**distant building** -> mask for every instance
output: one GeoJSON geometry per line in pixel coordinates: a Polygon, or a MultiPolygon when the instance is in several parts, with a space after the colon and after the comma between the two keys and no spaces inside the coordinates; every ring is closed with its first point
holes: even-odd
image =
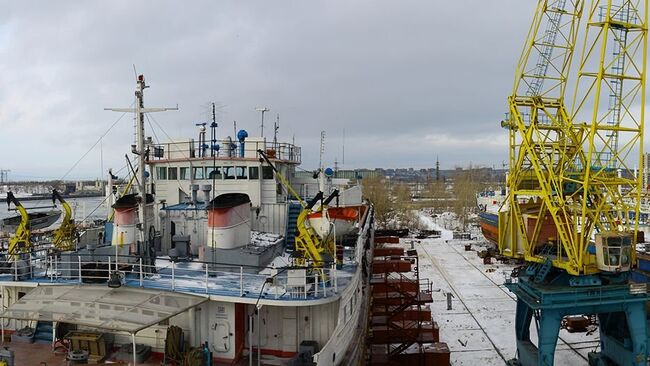
{"type": "MultiPolygon", "coordinates": [[[[333,178],[352,179],[362,179],[376,177],[380,176],[384,176],[382,169],[356,169],[354,170],[339,170],[334,172],[333,178]]],[[[313,172],[307,171],[295,171],[295,178],[308,178],[313,176],[313,172]]]]}
{"type": "Polygon", "coordinates": [[[75,187],[75,192],[80,193],[104,193],[105,181],[101,180],[96,180],[94,181],[77,181],[75,187]]]}

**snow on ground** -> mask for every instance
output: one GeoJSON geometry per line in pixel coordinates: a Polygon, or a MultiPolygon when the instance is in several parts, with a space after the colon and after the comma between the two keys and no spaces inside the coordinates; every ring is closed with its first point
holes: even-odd
{"type": "MultiPolygon", "coordinates": [[[[441,235],[440,239],[447,240],[452,239],[453,235],[452,231],[444,229],[438,222],[438,221],[431,216],[422,214],[423,215],[419,215],[419,221],[426,229],[431,230],[437,230],[441,231],[441,235]]],[[[443,219],[445,219],[450,215],[445,215],[443,219]]],[[[445,213],[448,214],[450,213],[445,213]]]]}
{"type": "MultiPolygon", "coordinates": [[[[433,301],[431,308],[433,319],[439,324],[441,341],[446,342],[451,350],[451,364],[455,366],[504,365],[504,360],[515,358],[516,348],[514,325],[516,298],[503,285],[505,273],[509,274],[514,266],[497,263],[485,266],[476,251],[489,244],[482,240],[453,240],[451,231],[443,227],[455,227],[449,224],[450,214],[439,215],[435,218],[421,213],[420,220],[429,229],[442,230],[441,238],[418,240],[415,245],[418,251],[421,282],[425,277],[433,282],[433,301]],[[447,293],[453,294],[452,310],[447,310],[447,293]],[[467,243],[472,243],[473,250],[465,252],[464,248],[467,243]]],[[[572,334],[562,329],[556,350],[555,365],[585,365],[588,352],[593,350],[598,344],[598,335],[572,334]]],[[[531,336],[536,344],[536,332],[534,324],[531,324],[531,336]]],[[[482,237],[477,228],[473,228],[473,236],[482,237]]],[[[404,244],[412,242],[408,239],[404,244]]]]}

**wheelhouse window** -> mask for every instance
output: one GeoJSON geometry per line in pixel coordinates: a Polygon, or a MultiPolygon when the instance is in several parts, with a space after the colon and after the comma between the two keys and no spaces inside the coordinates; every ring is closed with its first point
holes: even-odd
{"type": "Polygon", "coordinates": [[[235,167],[229,166],[231,167],[223,167],[223,171],[224,179],[235,179],[235,167]]]}
{"type": "Polygon", "coordinates": [[[168,179],[171,180],[177,180],[178,178],[178,172],[177,167],[169,167],[168,170],[168,179]]]}
{"type": "Polygon", "coordinates": [[[201,180],[204,179],[204,168],[202,167],[194,167],[193,170],[193,179],[197,180],[201,180]]]}
{"type": "Polygon", "coordinates": [[[259,178],[259,168],[257,167],[249,167],[249,179],[254,180],[258,180],[259,178]]]}
{"type": "Polygon", "coordinates": [[[160,180],[166,180],[167,178],[167,168],[165,167],[157,167],[156,169],[157,175],[157,179],[160,180]]]}
{"type": "Polygon", "coordinates": [[[206,167],[206,178],[211,180],[214,179],[218,180],[222,179],[221,167],[206,167]]]}
{"type": "Polygon", "coordinates": [[[247,167],[245,166],[236,166],[235,169],[236,179],[247,179],[247,167]]]}
{"type": "Polygon", "coordinates": [[[269,166],[266,166],[262,167],[262,175],[263,179],[274,179],[273,168],[272,168],[269,166]]]}
{"type": "Polygon", "coordinates": [[[190,179],[189,172],[189,168],[185,167],[181,167],[179,170],[179,179],[182,180],[188,180],[190,179]]]}

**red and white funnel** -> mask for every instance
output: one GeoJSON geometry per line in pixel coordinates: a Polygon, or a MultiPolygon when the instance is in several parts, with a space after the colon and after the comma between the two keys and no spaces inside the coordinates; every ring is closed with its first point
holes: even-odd
{"type": "Polygon", "coordinates": [[[207,245],[209,247],[223,249],[231,249],[247,245],[251,240],[251,202],[249,196],[243,193],[226,193],[218,196],[211,201],[207,208],[208,212],[207,245]]]}

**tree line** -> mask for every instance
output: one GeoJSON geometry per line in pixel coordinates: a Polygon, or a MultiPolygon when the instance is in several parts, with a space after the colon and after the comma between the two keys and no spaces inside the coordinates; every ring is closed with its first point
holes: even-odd
{"type": "MultiPolygon", "coordinates": [[[[383,177],[377,177],[367,178],[362,181],[363,196],[373,203],[375,210],[375,218],[379,228],[392,229],[400,228],[419,229],[419,221],[416,210],[423,208],[432,208],[436,213],[452,212],[456,215],[460,227],[464,230],[469,226],[471,214],[476,211],[476,194],[491,184],[484,181],[484,177],[479,170],[471,168],[467,169],[457,170],[451,179],[441,180],[428,179],[424,184],[424,188],[420,190],[415,199],[414,184],[392,181],[383,177]]],[[[421,182],[418,187],[423,187],[421,182]]]]}

